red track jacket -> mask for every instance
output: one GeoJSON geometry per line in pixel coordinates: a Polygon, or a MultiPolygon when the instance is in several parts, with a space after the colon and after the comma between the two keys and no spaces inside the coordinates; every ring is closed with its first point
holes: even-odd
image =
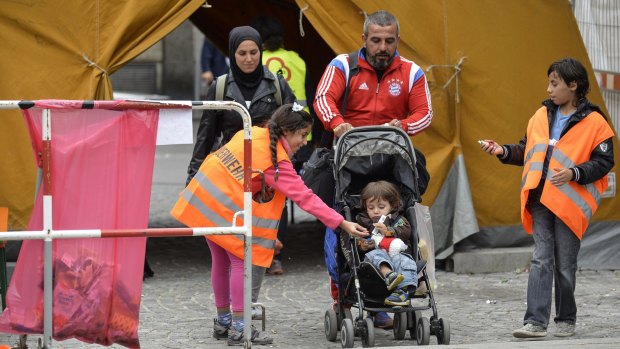
{"type": "Polygon", "coordinates": [[[393,119],[401,119],[402,129],[410,135],[417,134],[430,125],[432,118],[431,96],[423,70],[412,61],[402,57],[396,52],[394,59],[388,67],[379,82],[376,72],[365,59],[365,49],[360,49],[358,63],[359,73],[351,78],[346,111],[344,117],[340,112],[344,92],[349,71],[349,59],[348,54],[342,54],[333,59],[326,69],[320,81],[313,106],[316,112],[326,129],[332,130],[341,123],[347,122],[355,127],[373,125],[379,125],[389,122],[393,119]]]}

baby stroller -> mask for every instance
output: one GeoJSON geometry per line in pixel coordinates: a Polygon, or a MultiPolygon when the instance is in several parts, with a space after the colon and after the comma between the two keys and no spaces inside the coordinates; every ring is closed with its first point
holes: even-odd
{"type": "MultiPolygon", "coordinates": [[[[393,331],[395,340],[403,340],[408,329],[411,339],[416,340],[418,345],[429,345],[430,335],[436,335],[439,344],[450,344],[450,329],[448,320],[439,318],[425,262],[417,245],[418,237],[414,205],[420,202],[415,152],[409,136],[403,130],[386,126],[370,126],[356,128],[347,132],[338,140],[334,157],[335,195],[335,208],[348,220],[354,220],[359,206],[359,193],[370,181],[387,180],[397,185],[403,202],[404,216],[409,220],[411,227],[412,255],[416,263],[418,274],[418,292],[411,296],[408,306],[396,307],[384,305],[384,300],[389,294],[383,277],[373,265],[364,261],[358,252],[355,239],[344,232],[336,231],[333,256],[337,271],[329,273],[338,286],[338,294],[337,303],[326,311],[324,321],[326,338],[330,341],[335,341],[339,330],[342,348],[353,348],[355,336],[361,337],[363,347],[373,347],[375,342],[374,325],[372,319],[364,316],[365,312],[386,312],[394,314],[393,331]],[[359,309],[359,315],[354,318],[351,312],[352,307],[359,309]],[[430,319],[423,316],[422,311],[432,310],[430,319]]],[[[329,251],[328,236],[326,235],[326,261],[330,270],[329,251]]],[[[325,234],[333,234],[329,230],[325,234]]]]}

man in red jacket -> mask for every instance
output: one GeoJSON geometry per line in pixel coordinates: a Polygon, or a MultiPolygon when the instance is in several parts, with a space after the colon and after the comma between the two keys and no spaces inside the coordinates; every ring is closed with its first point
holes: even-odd
{"type": "MultiPolygon", "coordinates": [[[[431,124],[432,116],[431,96],[424,72],[417,64],[399,55],[397,49],[399,38],[399,23],[395,16],[386,11],[378,11],[367,16],[364,23],[363,46],[352,59],[349,54],[342,54],[333,59],[327,67],[318,85],[313,107],[318,117],[323,123],[326,130],[331,130],[337,138],[354,127],[386,124],[400,128],[410,135],[414,135],[422,131],[431,124]]],[[[375,327],[391,328],[393,321],[386,312],[373,313],[375,327]]],[[[337,301],[337,290],[335,282],[331,281],[332,298],[337,301]]]]}
{"type": "Polygon", "coordinates": [[[355,76],[349,77],[349,68],[350,58],[348,54],[342,54],[333,59],[326,69],[320,81],[313,106],[317,114],[327,130],[332,130],[337,137],[354,127],[387,124],[401,128],[410,135],[417,134],[430,125],[432,118],[431,96],[423,70],[412,61],[400,56],[397,50],[399,38],[399,23],[395,16],[386,11],[378,11],[369,15],[364,23],[363,46],[358,53],[358,71],[355,76]],[[344,92],[349,78],[349,92],[344,113],[341,113],[344,92]]]}

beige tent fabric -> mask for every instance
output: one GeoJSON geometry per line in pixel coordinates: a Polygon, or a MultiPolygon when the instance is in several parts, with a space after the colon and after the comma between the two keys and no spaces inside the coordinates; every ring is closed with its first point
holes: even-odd
{"type": "MultiPolygon", "coordinates": [[[[525,133],[527,121],[547,96],[547,67],[555,60],[568,56],[578,58],[591,73],[591,66],[569,3],[565,0],[541,1],[537,0],[471,1],[464,0],[340,1],[295,0],[300,8],[308,7],[304,14],[335,52],[348,52],[360,47],[364,12],[371,13],[380,9],[388,10],[399,18],[401,27],[399,49],[400,55],[413,60],[425,70],[431,87],[434,116],[432,126],[421,135],[413,137],[414,145],[425,153],[432,178],[423,202],[429,206],[436,200],[458,158],[463,157],[465,165],[468,188],[459,188],[460,192],[469,191],[479,226],[505,226],[520,225],[519,198],[521,167],[503,165],[496,159],[481,152],[476,140],[488,138],[503,143],[517,143],[525,133]]],[[[603,199],[594,221],[620,220],[620,197],[603,199]]],[[[588,99],[605,108],[595,77],[590,74],[591,92],[588,99]]],[[[616,163],[620,163],[620,147],[615,139],[616,163]]]]}
{"type": "MultiPolygon", "coordinates": [[[[0,31],[2,38],[0,61],[0,100],[49,99],[111,99],[113,90],[108,76],[157,42],[188,18],[205,0],[156,0],[147,2],[136,0],[114,1],[99,0],[89,1],[48,1],[20,0],[0,2],[0,31]]],[[[10,207],[9,230],[24,228],[28,221],[34,198],[35,167],[31,148],[21,115],[18,111],[0,110],[0,206],[10,207]]]]}

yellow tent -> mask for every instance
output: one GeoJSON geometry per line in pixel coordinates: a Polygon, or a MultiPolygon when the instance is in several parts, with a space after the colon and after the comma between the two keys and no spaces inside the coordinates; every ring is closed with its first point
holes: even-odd
{"type": "MultiPolygon", "coordinates": [[[[3,37],[0,58],[0,100],[49,99],[111,99],[112,91],[109,75],[157,42],[188,18],[205,0],[166,0],[150,1],[126,0],[122,1],[0,1],[0,31],[3,37]]],[[[34,200],[35,164],[25,125],[19,111],[0,110],[0,206],[10,207],[9,229],[23,229],[28,222],[34,200]]]]}
{"type": "MultiPolygon", "coordinates": [[[[0,29],[5,39],[0,58],[0,99],[64,98],[69,99],[110,98],[111,94],[108,75],[161,38],[188,17],[221,48],[227,48],[227,32],[234,26],[248,24],[254,16],[267,13],[277,15],[285,25],[285,45],[305,57],[317,84],[321,72],[335,53],[349,52],[360,47],[364,15],[383,8],[397,15],[401,26],[399,52],[425,68],[431,87],[434,116],[432,127],[414,138],[414,145],[425,153],[432,180],[423,201],[431,207],[438,256],[445,259],[454,251],[455,245],[492,246],[511,246],[532,243],[520,226],[519,203],[520,168],[503,165],[480,151],[476,141],[482,138],[491,138],[503,143],[515,143],[523,136],[528,119],[546,96],[546,69],[551,62],[564,56],[573,56],[592,69],[568,0],[438,0],[434,1],[414,0],[297,0],[277,1],[209,0],[210,8],[199,8],[204,1],[185,0],[145,2],[112,0],[85,4],[53,5],[42,2],[0,2],[0,29]],[[302,26],[307,36],[299,35],[299,10],[303,12],[302,26]]],[[[25,226],[32,205],[34,168],[26,134],[19,114],[0,111],[0,206],[11,206],[10,229],[16,229],[25,226]]],[[[616,196],[604,199],[582,244],[579,263],[583,267],[620,267],[618,248],[611,243],[620,228],[620,202],[616,196]]],[[[592,74],[590,100],[603,107],[600,91],[592,74]]],[[[616,140],[616,163],[620,151],[616,140]]]]}
{"type": "MultiPolygon", "coordinates": [[[[344,1],[295,0],[300,8],[309,6],[303,13],[335,52],[349,52],[360,47],[364,14],[384,9],[396,15],[401,25],[399,52],[424,67],[431,87],[434,118],[430,129],[413,138],[414,144],[426,154],[428,167],[432,177],[429,189],[423,198],[425,204],[431,205],[436,247],[438,258],[449,257],[456,244],[466,239],[475,246],[508,246],[531,243],[531,238],[524,233],[520,225],[519,198],[521,168],[503,165],[496,159],[482,153],[476,140],[490,138],[502,143],[516,143],[524,135],[528,120],[546,97],[547,80],[546,71],[551,62],[566,56],[576,57],[592,72],[591,65],[568,0],[542,1],[534,0],[474,1],[456,0],[426,1],[422,0],[382,1],[365,0],[344,1]]],[[[603,199],[590,230],[582,244],[581,266],[620,266],[617,249],[604,248],[618,231],[620,216],[620,199],[616,196],[603,199]],[[606,255],[596,256],[602,249],[606,255]]],[[[591,91],[589,99],[600,106],[604,105],[595,77],[590,73],[591,91]]],[[[620,149],[615,138],[616,163],[620,163],[620,149]]]]}

